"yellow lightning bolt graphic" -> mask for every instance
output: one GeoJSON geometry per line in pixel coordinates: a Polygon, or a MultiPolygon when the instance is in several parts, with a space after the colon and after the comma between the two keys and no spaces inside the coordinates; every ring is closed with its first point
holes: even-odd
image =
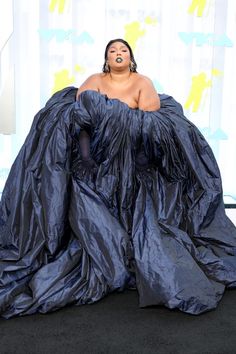
{"type": "Polygon", "coordinates": [[[192,0],[192,2],[190,6],[189,5],[188,13],[193,14],[197,9],[197,15],[198,17],[202,17],[203,16],[204,8],[205,10],[207,0],[192,0]]]}
{"type": "Polygon", "coordinates": [[[58,8],[58,13],[61,14],[64,12],[65,6],[66,1],[69,1],[67,0],[51,0],[49,6],[49,10],[50,12],[54,12],[56,8],[57,6],[58,8]]]}

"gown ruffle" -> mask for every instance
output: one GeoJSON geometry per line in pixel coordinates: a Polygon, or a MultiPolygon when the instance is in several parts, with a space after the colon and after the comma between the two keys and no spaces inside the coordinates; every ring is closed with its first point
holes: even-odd
{"type": "Polygon", "coordinates": [[[138,289],[140,307],[163,305],[171,309],[175,308],[191,314],[199,314],[215,308],[222,297],[226,287],[231,288],[236,287],[236,228],[224,213],[220,172],[210,147],[196,127],[184,117],[182,107],[171,96],[161,95],[161,107],[158,111],[150,112],[129,108],[127,104],[92,90],[85,91],[75,100],[76,88],[68,87],[54,94],[43,109],[36,115],[29,133],[12,167],[2,195],[0,207],[0,314],[6,318],[38,312],[44,313],[56,310],[68,304],[89,304],[99,300],[109,293],[126,289],[138,289]],[[83,163],[78,141],[79,130],[86,130],[90,136],[91,154],[94,164],[91,168],[83,163]]]}

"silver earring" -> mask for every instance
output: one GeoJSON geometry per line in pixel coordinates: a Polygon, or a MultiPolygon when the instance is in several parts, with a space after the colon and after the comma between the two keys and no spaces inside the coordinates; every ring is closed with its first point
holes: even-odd
{"type": "Polygon", "coordinates": [[[131,60],[129,67],[130,67],[130,71],[133,72],[135,72],[135,65],[131,60]]]}
{"type": "Polygon", "coordinates": [[[106,62],[105,67],[105,72],[110,72],[110,68],[108,64],[108,62],[106,62]]]}

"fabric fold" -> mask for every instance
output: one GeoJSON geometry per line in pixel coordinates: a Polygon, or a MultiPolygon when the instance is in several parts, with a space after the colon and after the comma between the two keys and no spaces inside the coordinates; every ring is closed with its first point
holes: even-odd
{"type": "Polygon", "coordinates": [[[28,135],[12,167],[5,186],[0,204],[0,314],[4,317],[54,311],[69,304],[79,305],[93,303],[111,292],[137,287],[140,299],[140,306],[163,305],[171,309],[176,308],[187,313],[198,314],[215,308],[222,297],[226,287],[233,288],[236,284],[236,228],[224,213],[220,172],[211,149],[202,135],[194,125],[184,117],[181,105],[168,95],[160,95],[161,107],[158,111],[150,112],[129,108],[127,104],[92,90],[83,91],[76,102],[76,88],[70,87],[55,93],[35,117],[28,135]],[[91,167],[83,161],[78,138],[81,130],[86,130],[90,138],[90,154],[94,163],[91,167]]]}

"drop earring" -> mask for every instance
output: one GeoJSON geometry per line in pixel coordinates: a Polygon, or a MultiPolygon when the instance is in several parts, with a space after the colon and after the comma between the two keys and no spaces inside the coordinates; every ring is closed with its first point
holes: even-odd
{"type": "Polygon", "coordinates": [[[110,72],[110,68],[108,64],[108,62],[106,62],[105,67],[105,72],[110,72]]]}
{"type": "Polygon", "coordinates": [[[135,65],[131,60],[129,67],[130,67],[130,71],[133,72],[135,72],[135,65]]]}

